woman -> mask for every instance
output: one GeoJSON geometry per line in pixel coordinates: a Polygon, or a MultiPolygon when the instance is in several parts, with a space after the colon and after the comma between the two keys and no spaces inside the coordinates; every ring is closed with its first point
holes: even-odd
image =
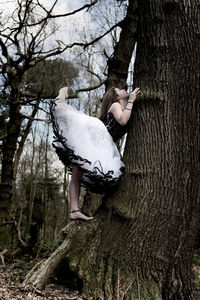
{"type": "Polygon", "coordinates": [[[137,95],[140,91],[138,87],[129,95],[124,89],[112,88],[107,92],[103,98],[100,119],[94,117],[90,117],[68,105],[65,100],[68,96],[68,87],[60,89],[59,94],[52,106],[51,112],[55,137],[53,145],[61,161],[68,167],[72,174],[69,187],[70,205],[70,220],[90,220],[94,217],[88,217],[80,212],[79,207],[79,197],[81,184],[89,190],[96,193],[105,193],[109,191],[118,184],[123,172],[124,166],[121,161],[119,153],[114,142],[127,132],[127,124],[130,118],[133,105],[137,95]]]}

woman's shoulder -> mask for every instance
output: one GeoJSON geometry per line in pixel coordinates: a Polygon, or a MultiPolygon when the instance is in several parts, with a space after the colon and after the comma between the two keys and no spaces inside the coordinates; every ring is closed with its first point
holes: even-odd
{"type": "Polygon", "coordinates": [[[122,110],[121,106],[119,102],[114,102],[111,106],[109,110],[108,109],[108,113],[111,112],[112,113],[116,111],[117,110],[122,110]]]}

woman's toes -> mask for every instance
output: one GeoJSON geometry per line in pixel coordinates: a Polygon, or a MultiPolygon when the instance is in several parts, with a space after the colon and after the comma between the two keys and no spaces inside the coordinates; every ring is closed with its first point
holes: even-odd
{"type": "Polygon", "coordinates": [[[89,217],[80,212],[73,212],[75,213],[70,213],[70,219],[72,220],[76,220],[76,219],[88,221],[88,220],[92,220],[93,218],[94,217],[89,217]]]}

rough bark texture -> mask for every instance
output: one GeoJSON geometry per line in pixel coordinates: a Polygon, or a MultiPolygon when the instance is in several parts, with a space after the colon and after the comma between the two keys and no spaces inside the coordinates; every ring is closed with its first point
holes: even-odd
{"type": "Polygon", "coordinates": [[[141,95],[134,105],[134,116],[132,120],[124,156],[126,172],[119,189],[114,192],[112,196],[104,197],[96,215],[96,219],[90,223],[82,223],[79,228],[71,237],[71,241],[66,254],[70,270],[75,272],[81,281],[84,292],[92,294],[95,298],[109,300],[113,299],[178,300],[196,300],[192,290],[192,274],[191,269],[195,237],[199,221],[200,201],[199,184],[200,178],[199,169],[200,133],[199,72],[199,7],[197,1],[189,2],[183,1],[139,0],[139,19],[137,57],[135,68],[136,85],[141,87],[141,95]]]}
{"type": "MultiPolygon", "coordinates": [[[[20,132],[20,126],[21,122],[20,115],[20,105],[15,105],[11,104],[10,107],[9,117],[9,121],[7,127],[7,136],[3,143],[2,160],[1,178],[0,191],[0,222],[1,224],[8,221],[10,218],[9,212],[11,207],[13,191],[14,177],[14,157],[17,146],[17,142],[20,132]]],[[[9,244],[9,240],[10,234],[9,235],[10,225],[5,225],[0,227],[0,238],[1,246],[4,247],[9,244]]],[[[13,95],[13,103],[17,97],[13,95]]]]}
{"type": "Polygon", "coordinates": [[[192,276],[191,269],[195,237],[199,221],[200,204],[199,175],[200,128],[199,77],[200,61],[199,57],[200,49],[199,37],[200,29],[200,14],[199,5],[197,0],[191,2],[183,1],[140,1],[138,32],[139,39],[138,43],[135,78],[137,86],[141,87],[142,91],[141,98],[136,104],[133,125],[128,141],[125,164],[128,165],[128,160],[133,161],[128,171],[134,178],[134,185],[128,182],[135,198],[132,204],[137,215],[138,231],[135,236],[144,236],[143,240],[139,242],[137,251],[143,261],[147,257],[151,265],[151,269],[156,271],[159,276],[162,287],[162,299],[193,299],[191,281],[192,276]]]}

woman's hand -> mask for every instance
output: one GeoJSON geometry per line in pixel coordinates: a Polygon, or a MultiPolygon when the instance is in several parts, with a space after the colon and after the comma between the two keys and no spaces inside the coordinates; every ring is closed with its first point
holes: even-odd
{"type": "Polygon", "coordinates": [[[140,92],[140,88],[135,88],[133,92],[131,92],[129,96],[129,100],[133,101],[133,103],[136,99],[137,94],[141,93],[140,92]]]}

